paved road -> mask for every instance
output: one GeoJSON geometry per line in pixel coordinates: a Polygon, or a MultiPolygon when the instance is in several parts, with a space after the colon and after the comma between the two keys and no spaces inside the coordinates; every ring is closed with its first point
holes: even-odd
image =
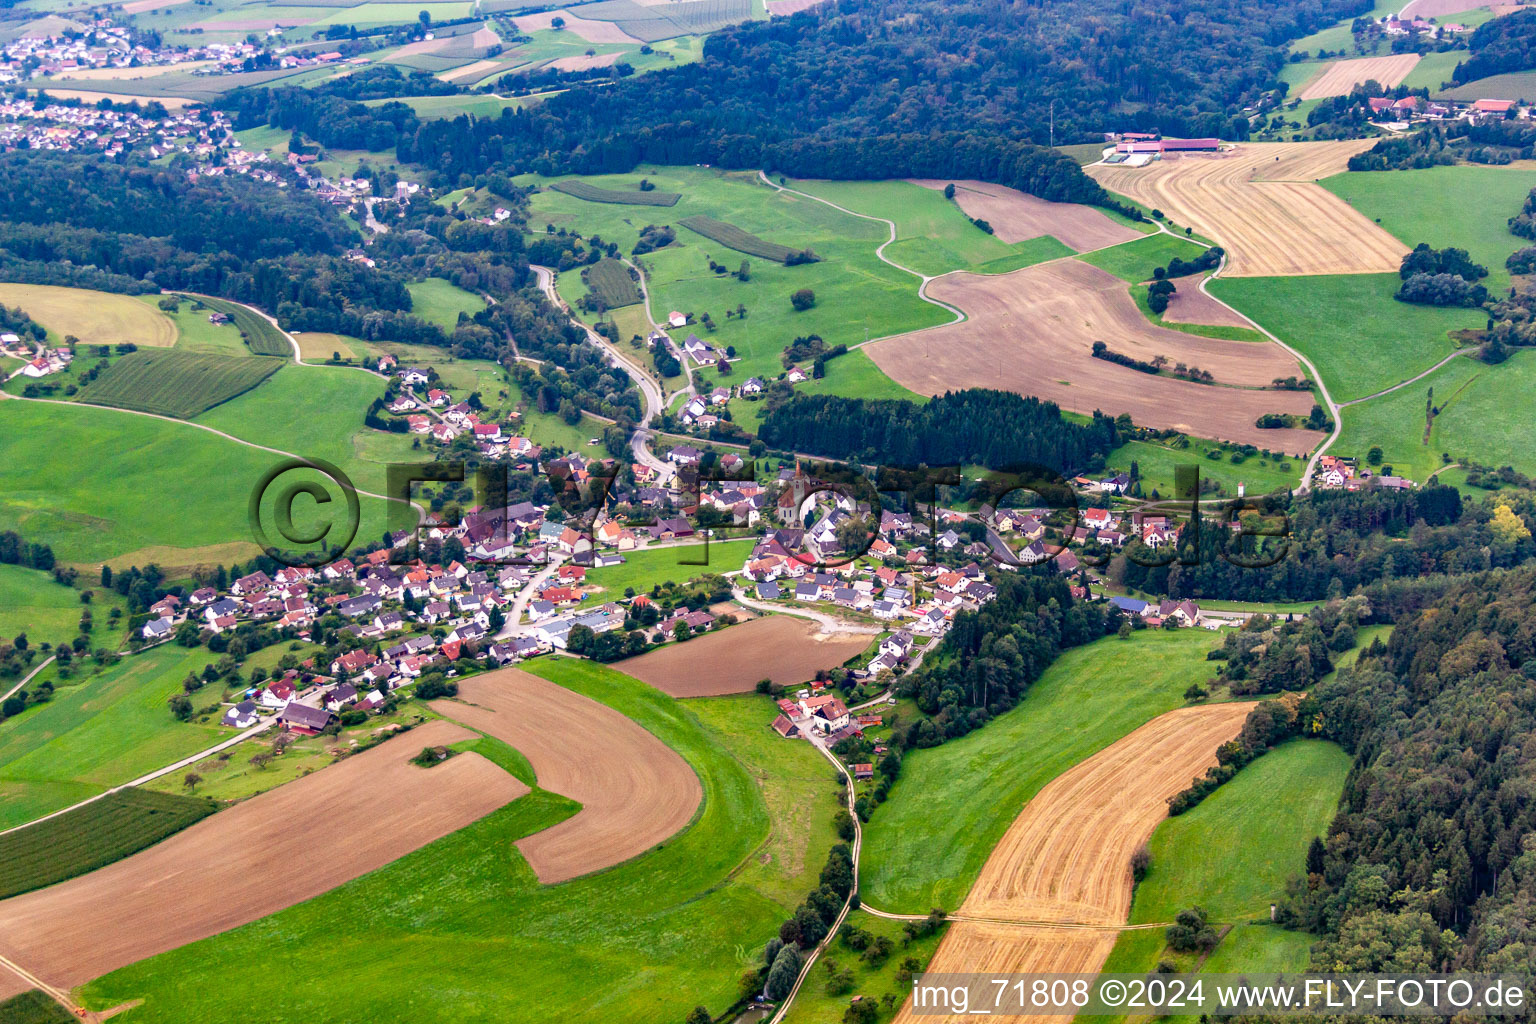
{"type": "Polygon", "coordinates": [[[673,468],[654,454],[649,447],[649,439],[654,434],[649,425],[663,410],[663,398],[660,385],[639,363],[586,324],[574,316],[555,290],[553,269],[538,265],[530,265],[538,279],[540,288],[556,307],[566,312],[573,324],[581,328],[592,342],[609,355],[617,367],[624,370],[635,382],[642,394],[645,408],[642,418],[636,425],[630,441],[631,449],[636,461],[651,468],[658,474],[658,483],[670,477],[673,468]]]}
{"type": "Polygon", "coordinates": [[[1458,357],[1475,355],[1478,350],[1474,348],[1463,348],[1455,351],[1429,368],[1411,378],[1367,396],[1338,403],[1341,408],[1354,405],[1380,397],[1408,386],[1426,377],[1458,357]]]}
{"type": "Polygon", "coordinates": [[[0,701],[7,699],[21,689],[35,676],[44,668],[55,660],[55,655],[50,655],[47,659],[39,664],[6,693],[0,695],[0,701]]]}

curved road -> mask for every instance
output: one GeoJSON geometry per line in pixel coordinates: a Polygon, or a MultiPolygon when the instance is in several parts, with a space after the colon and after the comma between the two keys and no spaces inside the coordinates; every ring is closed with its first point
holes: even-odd
{"type": "Polygon", "coordinates": [[[663,410],[663,399],[660,386],[640,365],[606,338],[574,316],[555,290],[553,269],[543,266],[530,264],[531,268],[537,276],[541,290],[556,307],[566,312],[571,323],[581,328],[591,342],[607,353],[617,367],[625,371],[635,382],[642,394],[645,405],[644,415],[635,427],[630,443],[635,460],[655,471],[660,481],[671,474],[671,467],[653,454],[647,444],[653,433],[649,424],[663,410]]]}

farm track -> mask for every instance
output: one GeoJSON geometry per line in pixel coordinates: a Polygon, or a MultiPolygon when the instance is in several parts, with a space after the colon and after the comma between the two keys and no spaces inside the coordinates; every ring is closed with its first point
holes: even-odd
{"type": "Polygon", "coordinates": [[[1407,249],[1396,239],[1315,181],[1345,170],[1348,158],[1374,144],[1375,138],[1337,142],[1243,143],[1227,154],[1172,157],[1142,168],[1096,164],[1083,169],[1101,184],[1148,207],[1160,208],[1171,218],[1220,243],[1230,256],[1230,276],[1274,276],[1396,272],[1407,249]]]}
{"type": "Polygon", "coordinates": [[[515,843],[543,884],[551,885],[616,865],[643,853],[677,833],[691,821],[703,797],[700,780],[685,760],[639,724],[604,704],[519,669],[502,669],[464,680],[457,699],[433,701],[430,705],[437,713],[506,742],[524,755],[533,767],[540,787],[583,804],[579,813],[515,843]]]}

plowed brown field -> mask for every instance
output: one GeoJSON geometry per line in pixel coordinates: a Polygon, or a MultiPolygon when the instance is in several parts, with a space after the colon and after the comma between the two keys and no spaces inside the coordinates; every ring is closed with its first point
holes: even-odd
{"type": "MultiPolygon", "coordinates": [[[[1251,705],[1238,703],[1179,709],[1153,720],[1053,780],[1029,802],[993,852],[960,910],[946,935],[928,968],[929,973],[985,973],[1096,972],[1101,968],[1128,913],[1132,891],[1130,856],[1166,815],[1166,800],[1215,762],[1215,748],[1238,733],[1251,705]]],[[[915,1016],[909,1001],[896,1019],[903,1024],[971,1019],[964,1016],[915,1016]]],[[[1049,1023],[1049,1017],[1003,1016],[989,1019],[1049,1023]]]]}
{"type": "Polygon", "coordinates": [[[242,925],[318,895],[388,863],[470,823],[528,792],[527,787],[496,765],[470,752],[424,770],[408,761],[425,746],[455,743],[474,734],[450,723],[434,721],[385,744],[219,812],[156,845],[92,873],[0,903],[0,954],[56,987],[65,990],[130,963],[242,925]]]}
{"type": "Polygon", "coordinates": [[[869,647],[872,635],[832,635],[819,633],[814,623],[785,615],[769,615],[680,643],[673,643],[622,662],[621,670],[675,697],[701,697],[751,692],[758,681],[767,676],[780,686],[793,686],[810,681],[818,670],[835,667],[869,647]]]}
{"type": "MultiPolygon", "coordinates": [[[[1142,233],[1118,223],[1096,208],[1079,204],[1051,202],[1017,190],[981,181],[953,181],[956,188],[955,201],[968,216],[985,220],[993,227],[996,237],[1008,244],[1049,234],[1076,251],[1083,252],[1137,239],[1142,233]]],[[[913,179],[914,183],[931,189],[942,190],[952,182],[928,179],[913,179]]]]}
{"type": "Polygon", "coordinates": [[[688,825],[703,796],[699,780],[686,761],[641,726],[610,707],[538,677],[515,669],[503,669],[463,681],[458,700],[432,702],[435,711],[504,741],[521,752],[533,766],[539,786],[582,803],[579,813],[516,844],[543,884],[553,884],[610,867],[645,852],[688,825]]]}
{"type": "Polygon", "coordinates": [[[1162,317],[1168,323],[1242,327],[1252,329],[1254,325],[1239,313],[1199,289],[1200,276],[1193,276],[1175,279],[1176,288],[1162,317]]]}
{"type": "Polygon", "coordinates": [[[1406,251],[1404,245],[1315,181],[1345,171],[1348,157],[1374,145],[1374,139],[1287,143],[1245,143],[1219,155],[1171,156],[1142,168],[1100,164],[1083,169],[1107,188],[1165,212],[1171,219],[1219,242],[1228,252],[1228,276],[1260,276],[1396,272],[1406,251]]]}
{"type": "Polygon", "coordinates": [[[1371,57],[1337,61],[1329,65],[1298,94],[1302,101],[1347,95],[1358,85],[1372,80],[1389,89],[1401,83],[1413,69],[1420,59],[1418,54],[1398,54],[1382,57],[1371,57]]]}
{"type": "Polygon", "coordinates": [[[575,16],[570,10],[554,10],[544,12],[517,16],[511,20],[519,30],[526,33],[551,28],[554,17],[564,18],[565,30],[590,43],[636,43],[641,42],[612,22],[591,20],[575,16]]]}
{"type": "Polygon", "coordinates": [[[1274,343],[1212,340],[1155,325],[1136,306],[1124,281],[1075,259],[1064,259],[1001,275],[950,274],[929,282],[927,295],[965,310],[969,320],[873,342],[864,349],[885,373],[909,389],[928,396],[970,387],[1001,388],[1047,399],[1078,413],[1130,414],[1138,424],[1244,443],[1293,454],[1309,452],[1322,435],[1304,430],[1261,430],[1253,424],[1267,411],[1307,415],[1314,399],[1307,393],[1251,390],[1303,372],[1294,357],[1274,343]],[[1092,344],[1102,340],[1114,351],[1148,361],[1159,355],[1211,372],[1219,384],[1251,387],[1219,387],[1148,374],[1092,356],[1092,344]]]}

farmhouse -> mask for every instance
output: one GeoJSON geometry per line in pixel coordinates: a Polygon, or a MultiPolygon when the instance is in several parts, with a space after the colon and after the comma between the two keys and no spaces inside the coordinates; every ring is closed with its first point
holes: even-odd
{"type": "Polygon", "coordinates": [[[328,725],[335,717],[329,710],[311,707],[291,701],[278,715],[278,719],[282,726],[292,731],[315,736],[328,725]]]}

